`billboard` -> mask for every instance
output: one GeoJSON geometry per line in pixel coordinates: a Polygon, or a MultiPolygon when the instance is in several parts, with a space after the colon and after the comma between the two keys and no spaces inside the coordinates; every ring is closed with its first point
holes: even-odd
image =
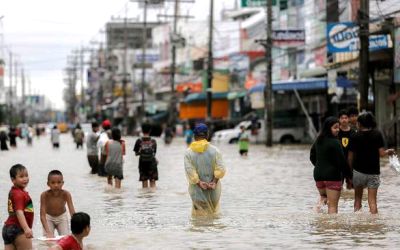
{"type": "MultiPolygon", "coordinates": [[[[327,28],[327,47],[329,53],[350,52],[358,51],[360,46],[359,45],[359,37],[358,35],[359,31],[359,27],[355,23],[351,22],[342,22],[340,23],[328,23],[327,28]]],[[[369,50],[377,50],[387,48],[389,47],[388,39],[387,35],[370,35],[369,38],[369,50]]]]}

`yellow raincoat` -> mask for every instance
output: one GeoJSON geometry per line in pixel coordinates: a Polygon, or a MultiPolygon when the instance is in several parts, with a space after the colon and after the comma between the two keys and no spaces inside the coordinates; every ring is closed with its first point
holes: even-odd
{"type": "Polygon", "coordinates": [[[207,140],[201,140],[199,141],[195,141],[191,143],[185,154],[184,161],[186,175],[189,182],[189,193],[193,202],[192,213],[193,215],[212,214],[217,213],[219,209],[219,201],[221,193],[221,183],[219,180],[215,189],[211,189],[203,190],[197,185],[200,180],[209,183],[215,178],[220,180],[225,174],[225,167],[223,163],[221,154],[217,148],[209,143],[207,140]]]}

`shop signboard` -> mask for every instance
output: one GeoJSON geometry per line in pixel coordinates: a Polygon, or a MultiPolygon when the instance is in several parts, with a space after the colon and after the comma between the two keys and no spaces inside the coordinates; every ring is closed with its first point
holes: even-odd
{"type": "Polygon", "coordinates": [[[145,7],[150,8],[155,8],[155,9],[159,8],[163,8],[164,6],[165,0],[143,0],[139,2],[139,8],[144,8],[145,3],[147,6],[145,7]]]}
{"type": "MultiPolygon", "coordinates": [[[[358,51],[360,46],[359,45],[359,35],[358,37],[359,27],[355,23],[351,22],[343,22],[339,23],[328,23],[327,28],[327,47],[329,53],[350,52],[358,51]]],[[[369,50],[378,50],[388,48],[389,44],[387,35],[371,35],[369,38],[369,50]]]]}
{"type": "MultiPolygon", "coordinates": [[[[267,4],[267,0],[241,0],[241,6],[244,7],[265,7],[267,4]]],[[[272,5],[276,5],[277,4],[277,0],[272,0],[272,5]]]]}
{"type": "Polygon", "coordinates": [[[272,33],[272,37],[274,45],[289,46],[295,46],[304,45],[305,41],[305,31],[301,29],[291,29],[289,30],[273,30],[272,33]]]}

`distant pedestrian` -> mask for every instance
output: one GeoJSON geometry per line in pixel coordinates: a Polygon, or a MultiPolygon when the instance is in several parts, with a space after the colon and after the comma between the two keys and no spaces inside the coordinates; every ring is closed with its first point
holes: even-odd
{"type": "Polygon", "coordinates": [[[73,214],[70,221],[72,234],[66,236],[57,241],[57,243],[48,250],[83,250],[83,238],[87,237],[91,231],[90,220],[90,216],[86,213],[82,212],[78,212],[73,214]]]}
{"type": "Polygon", "coordinates": [[[187,123],[186,128],[184,132],[184,135],[186,143],[188,146],[192,143],[193,139],[193,130],[191,128],[190,124],[188,124],[187,123]]]}
{"type": "Polygon", "coordinates": [[[204,124],[197,124],[194,130],[194,137],[195,141],[191,143],[190,147],[186,150],[184,158],[184,163],[186,175],[189,183],[189,193],[191,197],[193,205],[192,208],[192,214],[196,215],[213,214],[218,212],[219,208],[219,202],[221,194],[221,183],[219,180],[225,176],[225,168],[220,151],[214,146],[209,143],[206,138],[208,138],[208,127],[204,124]]]}
{"type": "Polygon", "coordinates": [[[121,188],[121,182],[123,179],[123,158],[125,154],[125,141],[121,139],[121,131],[117,128],[113,128],[111,132],[112,136],[112,139],[107,141],[103,149],[102,154],[102,159],[104,159],[104,170],[108,177],[107,180],[108,184],[112,186],[113,184],[113,177],[115,181],[115,188],[121,188]]]}
{"type": "Polygon", "coordinates": [[[28,126],[26,134],[27,141],[27,145],[30,146],[32,146],[33,137],[35,132],[33,128],[30,126],[28,126]]]}
{"type": "Polygon", "coordinates": [[[97,143],[99,139],[99,135],[98,133],[99,129],[99,125],[97,122],[93,122],[92,125],[92,131],[90,132],[86,141],[87,155],[88,161],[91,168],[91,173],[93,174],[97,174],[98,172],[99,159],[97,143]]]}
{"type": "Polygon", "coordinates": [[[380,157],[395,154],[395,149],[389,149],[385,150],[384,145],[384,141],[382,133],[376,128],[377,126],[375,118],[372,113],[366,112],[359,115],[357,120],[359,130],[350,143],[348,161],[353,170],[353,184],[355,191],[354,211],[359,211],[362,206],[363,189],[368,187],[368,201],[370,213],[374,214],[378,213],[377,202],[377,194],[380,183],[380,157]]]}
{"type": "Polygon", "coordinates": [[[34,217],[33,203],[28,193],[25,189],[29,182],[29,177],[27,169],[22,164],[17,164],[12,166],[9,172],[13,185],[8,195],[8,218],[5,222],[2,231],[2,235],[5,245],[4,250],[22,249],[32,249],[32,241],[33,235],[32,228],[34,217]]]}
{"type": "Polygon", "coordinates": [[[76,149],[80,149],[79,148],[83,149],[83,145],[84,137],[85,136],[83,131],[79,123],[78,123],[75,128],[74,131],[74,140],[76,144],[76,149]]]}
{"type": "Polygon", "coordinates": [[[14,127],[10,127],[10,130],[8,135],[10,142],[10,147],[14,147],[13,148],[17,147],[17,144],[16,139],[18,136],[17,129],[14,127]]]}
{"type": "Polygon", "coordinates": [[[314,174],[313,174],[320,197],[319,201],[315,209],[319,212],[321,205],[328,204],[328,214],[338,213],[338,204],[343,183],[342,178],[351,178],[351,171],[347,166],[343,151],[338,139],[337,138],[339,131],[339,120],[335,117],[330,116],[326,119],[321,130],[310,151],[310,159],[314,167],[314,174]]]}
{"type": "Polygon", "coordinates": [[[101,154],[106,143],[110,138],[111,140],[111,122],[107,119],[102,122],[102,131],[97,142],[97,146],[100,152],[100,156],[100,160],[98,168],[98,175],[101,176],[107,176],[104,170],[104,164],[102,164],[106,161],[103,159],[101,159],[102,155],[103,154],[101,154]]]}
{"type": "MultiPolygon", "coordinates": [[[[341,144],[344,154],[346,161],[346,165],[350,170],[351,172],[350,166],[347,161],[348,157],[349,146],[350,142],[355,135],[355,130],[351,128],[349,121],[349,117],[348,112],[347,110],[343,110],[339,111],[339,129],[338,138],[341,144]]],[[[352,180],[350,179],[345,179],[346,181],[346,188],[351,190],[352,186],[352,180]]]]}
{"type": "Polygon", "coordinates": [[[348,112],[350,127],[355,131],[357,131],[357,120],[359,113],[358,109],[356,107],[352,106],[348,108],[348,112]]]}
{"type": "Polygon", "coordinates": [[[67,235],[69,232],[68,221],[69,219],[66,207],[67,204],[70,216],[72,216],[75,212],[71,194],[67,190],[63,189],[64,182],[62,173],[58,170],[51,170],[48,175],[47,182],[48,190],[43,192],[40,197],[40,218],[43,228],[43,233],[45,237],[50,238],[54,238],[54,232],[56,229],[59,235],[67,235]]]}
{"type": "Polygon", "coordinates": [[[239,154],[243,156],[247,156],[248,155],[249,145],[249,136],[247,132],[246,131],[245,126],[240,126],[241,131],[239,134],[238,138],[239,150],[239,154]]]}
{"type": "Polygon", "coordinates": [[[53,148],[59,148],[60,146],[60,132],[57,126],[58,125],[54,125],[54,126],[51,131],[51,142],[53,146],[53,148]]]}
{"type": "Polygon", "coordinates": [[[9,150],[8,147],[7,143],[8,139],[8,138],[7,134],[5,130],[1,130],[0,133],[0,147],[1,151],[4,151],[9,150]]]}
{"type": "Polygon", "coordinates": [[[39,140],[41,133],[41,129],[39,125],[36,125],[35,128],[36,132],[36,136],[39,140]]]}
{"type": "Polygon", "coordinates": [[[164,141],[166,145],[167,143],[167,145],[171,143],[173,139],[174,135],[174,133],[173,129],[171,125],[167,124],[164,130],[164,141]]]}
{"type": "Polygon", "coordinates": [[[156,187],[156,182],[158,179],[158,167],[157,169],[158,162],[155,156],[157,151],[157,144],[155,140],[150,137],[151,128],[151,124],[144,123],[142,126],[142,130],[143,136],[135,141],[134,150],[136,156],[139,156],[139,179],[142,183],[142,187],[145,188],[149,187],[149,181],[152,188],[156,187]]]}

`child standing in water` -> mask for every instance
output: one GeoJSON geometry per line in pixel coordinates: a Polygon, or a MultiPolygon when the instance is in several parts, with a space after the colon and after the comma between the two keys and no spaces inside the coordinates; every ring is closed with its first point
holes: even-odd
{"type": "Polygon", "coordinates": [[[45,237],[50,238],[54,238],[54,232],[56,229],[59,235],[66,235],[69,233],[68,224],[68,215],[66,209],[66,205],[68,205],[68,209],[71,216],[75,213],[74,205],[73,204],[71,194],[67,191],[62,188],[64,184],[63,177],[62,173],[58,170],[53,170],[49,172],[48,177],[47,185],[49,186],[49,189],[41,194],[40,201],[40,217],[43,228],[43,233],[45,237]]]}
{"type": "Polygon", "coordinates": [[[115,180],[115,188],[121,188],[121,182],[123,178],[123,157],[125,154],[125,144],[124,140],[121,140],[121,131],[117,128],[113,128],[111,132],[112,140],[108,140],[105,145],[102,153],[103,157],[101,158],[105,159],[104,168],[108,178],[107,179],[108,184],[112,186],[113,184],[112,178],[116,179],[115,180]]]}
{"type": "Polygon", "coordinates": [[[5,246],[4,250],[25,249],[32,249],[32,240],[33,236],[32,227],[34,216],[33,204],[29,194],[25,190],[29,182],[29,178],[27,170],[22,164],[16,164],[10,168],[10,177],[13,184],[8,196],[8,211],[9,215],[3,227],[2,234],[5,246]]]}
{"type": "Polygon", "coordinates": [[[145,188],[149,187],[149,183],[152,188],[156,187],[156,182],[158,179],[157,159],[155,157],[157,149],[157,144],[155,140],[150,137],[151,128],[151,124],[142,124],[142,130],[143,136],[135,142],[134,151],[136,156],[139,156],[139,175],[140,173],[139,181],[142,181],[142,187],[145,188]]]}
{"type": "Polygon", "coordinates": [[[239,134],[238,140],[239,148],[239,154],[243,156],[247,156],[248,155],[249,143],[249,136],[246,131],[244,126],[240,126],[241,131],[239,134]]]}
{"type": "Polygon", "coordinates": [[[58,128],[57,129],[57,125],[54,125],[53,129],[51,131],[51,143],[52,141],[53,148],[59,148],[60,144],[60,132],[58,128]]]}
{"type": "Polygon", "coordinates": [[[184,133],[186,144],[189,146],[193,140],[193,132],[190,126],[190,124],[187,124],[184,133]]]}
{"type": "MultiPolygon", "coordinates": [[[[346,161],[346,165],[350,170],[351,172],[350,166],[349,166],[347,161],[348,157],[349,146],[350,142],[355,135],[355,130],[351,128],[349,121],[349,116],[347,110],[341,110],[339,113],[339,129],[338,138],[341,144],[344,154],[346,161]]],[[[351,179],[346,179],[346,186],[347,190],[352,188],[351,179]]]]}
{"type": "Polygon", "coordinates": [[[83,212],[77,212],[72,215],[71,220],[71,228],[72,234],[64,237],[57,241],[57,244],[51,247],[49,250],[83,250],[83,238],[88,236],[91,230],[90,223],[90,216],[83,212]]]}

